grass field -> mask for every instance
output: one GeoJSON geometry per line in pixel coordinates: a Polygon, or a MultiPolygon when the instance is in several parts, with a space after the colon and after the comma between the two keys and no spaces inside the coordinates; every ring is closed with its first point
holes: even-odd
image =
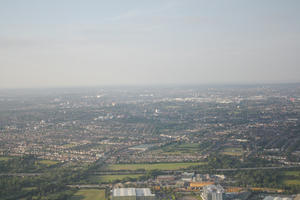
{"type": "Polygon", "coordinates": [[[91,189],[80,189],[80,190],[76,192],[72,198],[72,200],[105,200],[105,190],[91,189]]]}
{"type": "Polygon", "coordinates": [[[300,171],[284,171],[284,173],[282,173],[286,176],[289,176],[300,177],[300,171]]]}
{"type": "Polygon", "coordinates": [[[222,153],[222,154],[226,155],[235,156],[242,156],[243,154],[243,149],[241,148],[227,148],[223,150],[222,153]]]}
{"type": "Polygon", "coordinates": [[[162,149],[163,153],[172,154],[178,154],[189,153],[193,153],[198,152],[200,148],[200,144],[194,144],[187,143],[183,144],[177,144],[169,145],[165,147],[162,149]]]}
{"type": "Polygon", "coordinates": [[[96,184],[97,182],[97,184],[106,183],[112,182],[118,180],[122,181],[123,180],[126,178],[137,178],[143,175],[144,174],[128,174],[126,175],[109,175],[97,176],[93,176],[89,177],[89,179],[92,183],[96,184]]]}
{"type": "Polygon", "coordinates": [[[300,179],[288,179],[290,180],[285,180],[282,182],[286,185],[300,185],[300,179]]]}
{"type": "Polygon", "coordinates": [[[107,175],[98,177],[100,178],[100,181],[105,182],[111,182],[117,180],[122,180],[126,178],[137,178],[143,175],[144,174],[130,174],[126,175],[107,175]]]}
{"type": "Polygon", "coordinates": [[[110,165],[105,169],[114,171],[123,170],[136,170],[140,169],[149,170],[177,170],[187,168],[193,166],[206,164],[203,162],[199,163],[166,163],[148,164],[116,164],[110,165]]]}
{"type": "Polygon", "coordinates": [[[182,144],[171,144],[163,147],[159,149],[152,150],[151,153],[154,154],[171,155],[178,155],[191,154],[196,155],[194,154],[199,154],[203,149],[199,143],[184,143],[182,144]]]}
{"type": "Polygon", "coordinates": [[[8,157],[0,156],[0,161],[7,161],[12,158],[10,157],[8,157]]]}
{"type": "Polygon", "coordinates": [[[202,196],[196,195],[192,195],[194,196],[184,196],[179,199],[181,200],[204,200],[200,197],[202,196]]]}
{"type": "Polygon", "coordinates": [[[42,160],[38,161],[39,164],[48,165],[46,166],[50,166],[60,163],[58,161],[46,160],[42,160]]]}
{"type": "Polygon", "coordinates": [[[69,143],[62,146],[66,148],[71,148],[77,146],[78,144],[73,143],[69,143]]]}
{"type": "Polygon", "coordinates": [[[22,190],[27,191],[29,191],[37,189],[37,187],[25,187],[23,188],[22,189],[22,190]]]}
{"type": "Polygon", "coordinates": [[[300,186],[300,171],[296,171],[292,170],[290,171],[282,171],[282,180],[281,180],[284,185],[296,185],[300,186]]]}

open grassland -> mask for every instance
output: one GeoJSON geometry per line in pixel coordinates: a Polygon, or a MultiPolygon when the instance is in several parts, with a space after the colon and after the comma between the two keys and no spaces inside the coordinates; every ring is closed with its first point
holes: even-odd
{"type": "Polygon", "coordinates": [[[189,162],[191,163],[164,163],[146,164],[118,164],[108,165],[106,169],[107,170],[115,171],[122,170],[137,170],[141,169],[146,170],[175,170],[184,169],[193,166],[202,165],[207,163],[201,162],[195,163],[189,162]]]}
{"type": "Polygon", "coordinates": [[[41,160],[37,162],[40,164],[50,166],[55,165],[59,163],[58,161],[46,160],[41,160]]]}
{"type": "Polygon", "coordinates": [[[93,189],[80,189],[80,190],[76,192],[72,198],[72,200],[105,200],[105,190],[93,189]]]}

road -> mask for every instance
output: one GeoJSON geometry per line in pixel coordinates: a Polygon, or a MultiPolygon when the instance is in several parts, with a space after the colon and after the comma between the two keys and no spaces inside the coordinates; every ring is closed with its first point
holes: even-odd
{"type": "Polygon", "coordinates": [[[244,168],[237,168],[221,169],[213,169],[216,171],[241,171],[239,170],[243,171],[258,170],[279,169],[284,169],[295,168],[299,168],[300,166],[298,165],[296,166],[287,166],[271,167],[260,167],[244,168]]]}
{"type": "Polygon", "coordinates": [[[43,174],[44,173],[0,173],[0,176],[18,176],[22,177],[27,176],[39,176],[43,174]]]}
{"type": "MultiPolygon", "coordinates": [[[[236,168],[218,169],[211,169],[211,171],[223,172],[230,171],[241,171],[260,170],[264,170],[281,169],[300,168],[300,166],[298,165],[296,166],[287,166],[269,167],[261,167],[243,168],[236,168]]],[[[147,172],[145,171],[132,171],[126,170],[128,171],[101,171],[95,172],[97,171],[91,172],[91,174],[96,175],[125,175],[134,173],[135,174],[144,174],[147,172]]],[[[164,170],[160,170],[163,172],[171,174],[174,173],[193,172],[196,170],[192,170],[188,169],[186,170],[164,170]]]]}

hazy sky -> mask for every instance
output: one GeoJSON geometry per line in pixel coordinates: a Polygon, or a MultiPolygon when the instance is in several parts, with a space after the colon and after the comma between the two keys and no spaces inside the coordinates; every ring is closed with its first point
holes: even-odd
{"type": "Polygon", "coordinates": [[[0,88],[80,86],[176,84],[261,83],[300,82],[300,0],[181,0],[121,0],[117,1],[83,0],[0,0],[0,88]]]}

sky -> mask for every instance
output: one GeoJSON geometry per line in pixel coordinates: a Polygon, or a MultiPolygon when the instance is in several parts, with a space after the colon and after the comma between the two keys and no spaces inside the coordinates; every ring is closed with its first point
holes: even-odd
{"type": "Polygon", "coordinates": [[[235,84],[280,83],[300,82],[300,0],[217,0],[213,1],[193,0],[75,0],[0,0],[0,88],[28,88],[127,85],[142,85],[235,84]]]}

